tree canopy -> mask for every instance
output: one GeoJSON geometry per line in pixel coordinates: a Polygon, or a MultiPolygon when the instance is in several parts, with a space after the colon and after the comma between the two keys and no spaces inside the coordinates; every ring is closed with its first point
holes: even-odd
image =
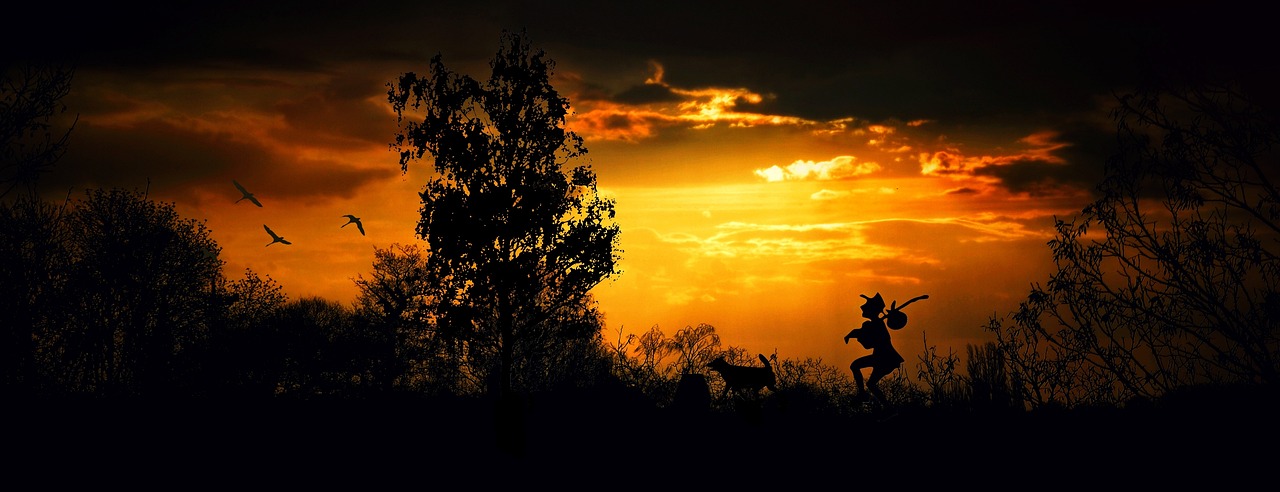
{"type": "Polygon", "coordinates": [[[498,393],[507,394],[514,383],[533,384],[532,380],[520,381],[514,369],[541,356],[549,343],[600,336],[594,323],[565,323],[565,318],[595,319],[594,304],[588,292],[601,281],[617,274],[619,227],[614,223],[614,202],[598,193],[595,174],[589,164],[569,164],[588,153],[581,137],[563,127],[571,105],[550,83],[555,63],[541,50],[533,50],[524,33],[503,32],[499,50],[490,62],[492,74],[483,82],[447,69],[438,53],[429,63],[430,74],[403,73],[387,93],[400,127],[391,148],[399,152],[402,171],[406,173],[410,162],[430,155],[436,172],[420,194],[422,204],[416,233],[429,244],[428,268],[442,284],[435,303],[439,333],[465,343],[472,370],[493,382],[498,393]]]}
{"type": "Polygon", "coordinates": [[[88,189],[84,200],[71,200],[59,207],[27,196],[0,207],[0,244],[13,260],[0,269],[6,309],[0,310],[0,322],[5,328],[5,352],[13,356],[9,383],[18,388],[121,396],[152,395],[176,390],[190,375],[188,351],[208,335],[208,321],[219,304],[222,261],[216,258],[220,250],[203,223],[181,217],[171,204],[154,202],[138,191],[88,189]]]}

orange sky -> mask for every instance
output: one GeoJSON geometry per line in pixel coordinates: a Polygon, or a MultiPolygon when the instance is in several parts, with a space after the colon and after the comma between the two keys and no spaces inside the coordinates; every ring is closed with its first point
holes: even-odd
{"type": "Polygon", "coordinates": [[[66,103],[78,119],[69,152],[41,186],[50,198],[100,185],[145,189],[189,218],[207,221],[232,279],[248,268],[277,280],[292,298],[315,295],[347,303],[355,299],[354,277],[369,272],[375,247],[414,242],[419,191],[431,169],[418,161],[403,175],[389,146],[396,128],[384,85],[406,71],[426,72],[428,57],[440,52],[447,67],[483,80],[503,27],[528,26],[532,43],[558,62],[554,84],[573,104],[570,127],[585,138],[600,189],[617,201],[624,273],[594,290],[607,319],[606,339],[659,327],[669,335],[688,325],[712,324],[725,344],[786,358],[817,358],[841,368],[865,351],[841,340],[859,321],[860,294],[882,293],[888,301],[931,296],[907,309],[911,322],[893,335],[910,376],[926,341],[943,353],[991,339],[982,329],[990,316],[1006,314],[1053,269],[1048,248],[1054,217],[1070,215],[1087,203],[1115,128],[1106,116],[1111,93],[1131,81],[1129,40],[1092,37],[1125,32],[1120,22],[1089,30],[1098,17],[1088,11],[1046,6],[985,17],[981,24],[954,24],[946,11],[926,18],[913,11],[826,6],[809,13],[778,13],[767,27],[758,12],[719,12],[721,35],[711,35],[694,17],[645,12],[566,10],[563,18],[505,2],[481,2],[487,15],[467,15],[471,6],[453,6],[398,15],[271,9],[240,17],[233,12],[170,13],[163,24],[116,26],[132,36],[111,36],[86,13],[69,23],[85,35],[76,52],[77,74],[66,103]],[[233,179],[258,195],[262,208],[240,201],[233,179]],[[361,217],[368,235],[343,226],[345,213],[361,217]],[[294,244],[270,245],[264,223],[294,244]]]}
{"type": "MultiPolygon", "coordinates": [[[[1086,202],[1080,189],[1041,190],[1035,195],[1009,191],[978,170],[1037,158],[1052,166],[1058,144],[1049,133],[1012,134],[999,147],[951,141],[925,121],[808,120],[760,112],[750,103],[761,96],[744,87],[666,87],[660,62],[652,61],[643,83],[670,88],[681,100],[656,104],[620,104],[584,98],[571,71],[562,72],[558,86],[575,104],[571,127],[585,137],[600,189],[617,202],[624,273],[594,290],[607,319],[609,339],[659,326],[668,335],[687,325],[712,324],[726,344],[787,358],[815,357],[844,367],[862,350],[842,344],[842,336],[859,322],[860,294],[881,293],[889,300],[931,295],[910,308],[911,325],[895,334],[902,353],[919,354],[927,341],[945,351],[988,339],[981,327],[990,315],[1010,311],[1032,282],[1048,273],[1048,241],[1053,214],[1069,214],[1086,202]],[[655,133],[679,133],[675,141],[652,145],[655,133]]],[[[414,242],[419,191],[430,169],[420,161],[402,176],[394,153],[378,142],[348,141],[327,132],[323,119],[347,117],[336,110],[320,112],[306,107],[307,91],[322,90],[324,81],[286,80],[249,84],[212,74],[170,81],[134,94],[84,78],[69,104],[92,108],[91,94],[104,109],[80,113],[79,133],[122,133],[148,127],[150,132],[194,135],[228,155],[193,159],[234,157],[237,147],[255,148],[256,160],[199,174],[151,180],[152,197],[175,202],[182,215],[206,221],[223,250],[228,275],[237,279],[246,267],[277,280],[293,298],[314,295],[349,303],[356,299],[353,278],[370,270],[373,248],[414,242]],[[239,201],[233,178],[255,193],[263,208],[239,201]],[[294,187],[332,187],[326,196],[297,196],[294,187]],[[361,217],[368,235],[342,226],[348,213],[361,217]],[[263,223],[294,244],[270,245],[263,223]],[[298,97],[255,108],[253,100],[288,97],[298,97]],[[290,110],[306,112],[293,121],[290,110]]],[[[395,120],[383,98],[369,97],[360,112],[383,115],[382,128],[395,120]]],[[[73,158],[95,149],[77,142],[73,158]]],[[[146,187],[145,176],[138,176],[132,186],[146,187]]],[[[170,165],[185,166],[183,155],[170,165]]]]}

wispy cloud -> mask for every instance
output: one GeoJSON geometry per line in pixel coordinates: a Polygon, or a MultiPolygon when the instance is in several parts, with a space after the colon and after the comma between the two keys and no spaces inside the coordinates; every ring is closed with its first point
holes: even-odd
{"type": "Polygon", "coordinates": [[[754,174],[770,182],[774,182],[790,180],[835,180],[853,178],[874,173],[883,169],[877,162],[857,162],[854,156],[843,155],[826,161],[797,160],[784,167],[776,165],[767,168],[754,170],[754,174]]]}
{"type": "Polygon", "coordinates": [[[680,234],[658,235],[661,241],[695,257],[752,259],[769,257],[785,263],[801,263],[838,260],[869,260],[890,259],[924,264],[935,263],[936,259],[927,254],[870,240],[867,232],[882,224],[907,223],[928,226],[958,227],[970,233],[966,234],[947,233],[961,242],[985,242],[1045,237],[1046,231],[1031,228],[1013,217],[982,214],[969,217],[915,219],[888,219],[822,224],[765,224],[741,222],[728,222],[716,226],[714,234],[704,237],[684,233],[680,234]]]}
{"type": "Polygon", "coordinates": [[[856,277],[860,282],[884,285],[918,285],[924,282],[920,273],[944,268],[951,250],[943,245],[1018,244],[1028,239],[1044,239],[1045,231],[1029,226],[1033,219],[985,213],[970,216],[917,219],[889,219],[807,224],[775,224],[739,221],[725,222],[697,232],[662,232],[654,229],[634,230],[630,251],[641,257],[628,259],[630,280],[660,294],[661,303],[674,306],[689,306],[747,297],[759,292],[801,288],[801,284],[828,284],[856,277]],[[924,236],[934,239],[923,242],[910,239],[924,236]]]}
{"type": "Polygon", "coordinates": [[[982,169],[992,167],[1006,166],[1027,162],[1037,162],[1058,165],[1065,164],[1064,159],[1055,154],[1070,145],[1057,140],[1058,132],[1040,132],[1023,137],[1019,141],[1027,146],[1025,150],[999,155],[982,155],[974,156],[966,155],[959,149],[953,148],[918,154],[922,175],[929,176],[949,177],[955,179],[964,179],[983,178],[982,169]]]}
{"type": "Polygon", "coordinates": [[[885,194],[893,194],[897,192],[895,188],[881,187],[879,188],[863,188],[837,191],[835,190],[823,189],[811,194],[809,199],[816,200],[832,200],[839,199],[855,195],[864,195],[872,193],[885,194]]]}
{"type": "Polygon", "coordinates": [[[838,191],[823,189],[811,194],[810,198],[814,200],[831,200],[845,197],[851,195],[852,191],[846,190],[838,191]]]}

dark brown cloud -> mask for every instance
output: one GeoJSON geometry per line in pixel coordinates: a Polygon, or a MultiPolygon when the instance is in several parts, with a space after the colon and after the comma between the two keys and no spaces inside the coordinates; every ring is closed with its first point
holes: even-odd
{"type": "Polygon", "coordinates": [[[630,87],[613,97],[614,101],[625,104],[642,105],[656,103],[668,103],[682,101],[685,97],[675,93],[667,86],[656,84],[644,84],[630,87]]]}
{"type": "Polygon", "coordinates": [[[974,171],[976,175],[997,177],[1003,187],[1014,193],[1026,193],[1036,196],[1051,196],[1065,193],[1074,194],[1080,191],[1091,191],[1103,178],[1106,160],[1116,151],[1116,136],[1114,127],[1108,127],[1096,124],[1077,123],[1069,125],[1055,136],[1055,140],[1067,145],[1052,152],[1055,161],[1033,158],[1019,159],[1003,165],[982,167],[974,171]]]}
{"type": "Polygon", "coordinates": [[[327,84],[293,98],[286,99],[275,103],[272,109],[283,117],[288,126],[287,130],[278,134],[280,138],[294,143],[337,147],[384,146],[393,141],[396,130],[396,121],[389,115],[385,89],[382,85],[383,79],[354,74],[349,76],[336,77],[327,84]]]}
{"type": "Polygon", "coordinates": [[[188,187],[193,183],[224,176],[228,177],[272,165],[276,160],[260,146],[240,141],[227,134],[197,133],[159,121],[150,121],[126,128],[107,127],[83,121],[74,129],[67,154],[41,182],[42,190],[54,193],[71,188],[112,187],[143,188],[149,178],[156,188],[188,187]]]}
{"type": "Polygon", "coordinates": [[[369,168],[335,160],[300,160],[297,155],[283,154],[254,142],[245,141],[227,133],[193,131],[154,119],[126,128],[105,127],[84,122],[76,127],[67,153],[41,181],[40,186],[46,195],[60,195],[71,189],[123,187],[130,189],[142,189],[148,186],[158,195],[168,199],[198,201],[201,197],[195,190],[225,187],[232,195],[231,179],[238,179],[267,202],[272,196],[282,198],[351,197],[363,186],[375,180],[390,179],[399,174],[393,160],[384,168],[369,168]]]}

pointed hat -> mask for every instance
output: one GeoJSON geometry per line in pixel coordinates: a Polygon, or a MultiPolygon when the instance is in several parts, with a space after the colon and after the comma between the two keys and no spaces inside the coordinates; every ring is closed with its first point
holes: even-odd
{"type": "Polygon", "coordinates": [[[882,310],[885,305],[884,301],[880,293],[876,293],[873,297],[869,297],[864,294],[858,294],[863,298],[867,300],[864,306],[870,306],[877,310],[882,310]]]}

